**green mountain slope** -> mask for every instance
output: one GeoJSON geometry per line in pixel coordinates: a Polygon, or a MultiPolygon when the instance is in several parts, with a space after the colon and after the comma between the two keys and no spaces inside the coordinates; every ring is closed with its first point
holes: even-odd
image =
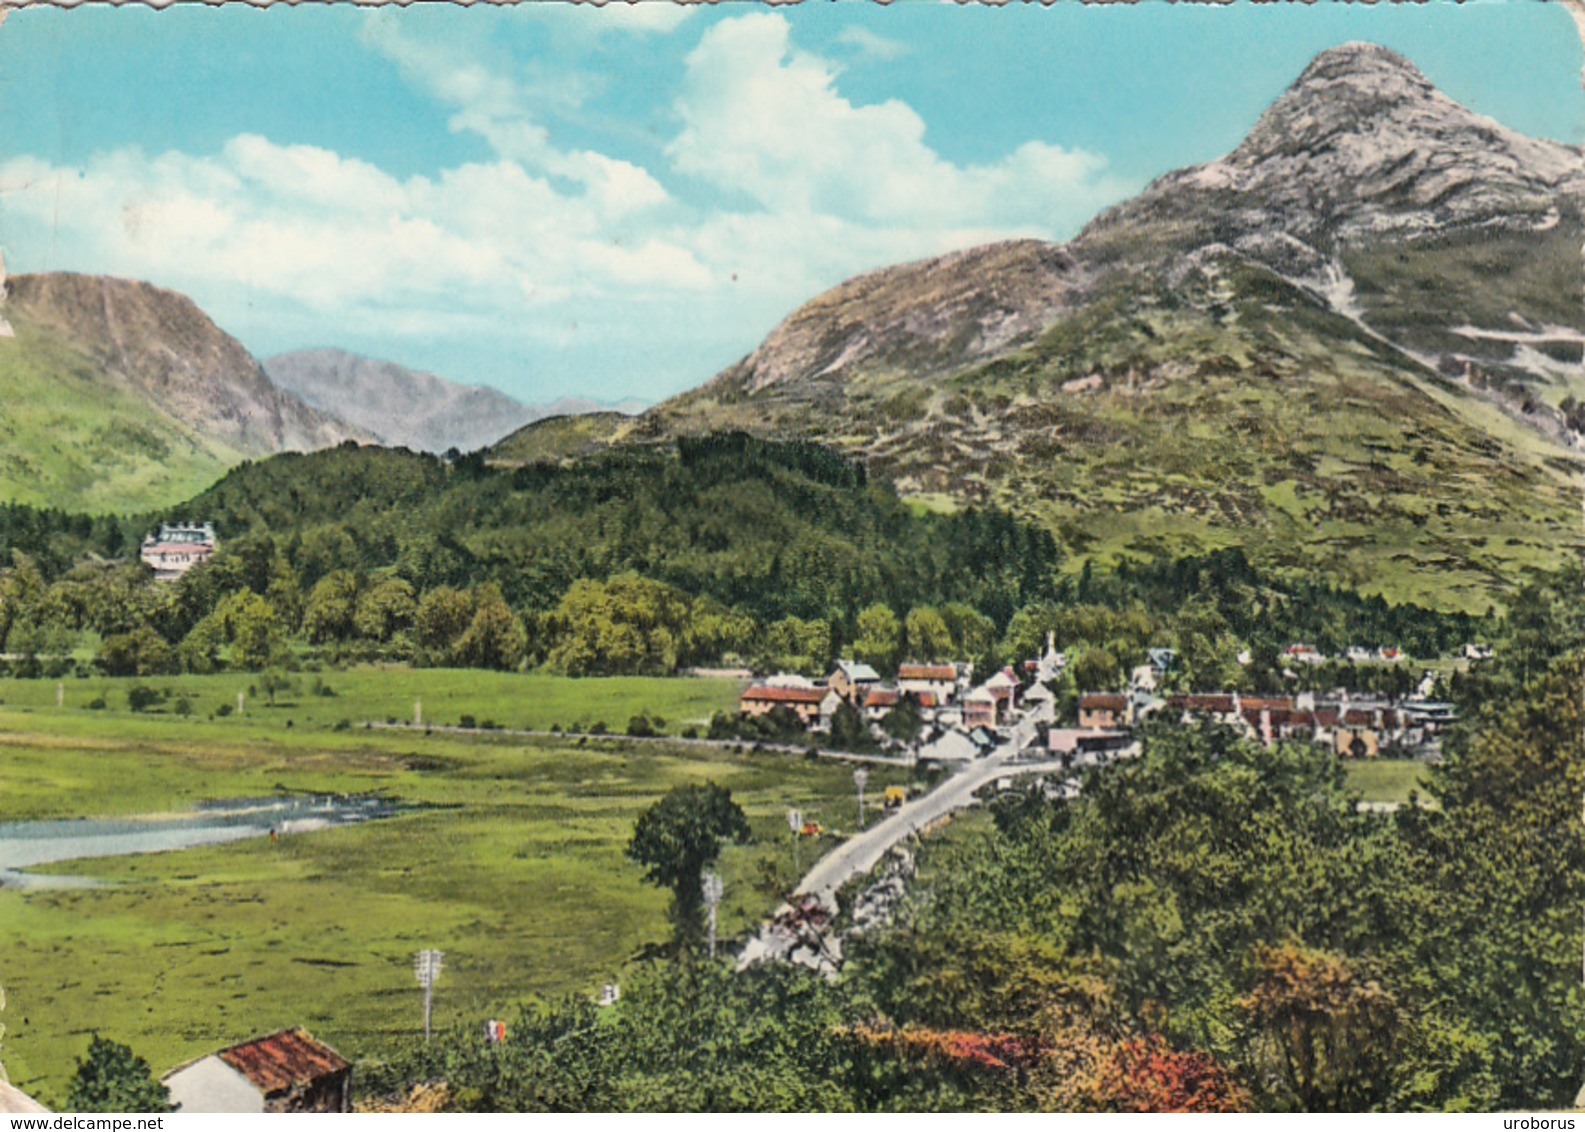
{"type": "MultiPolygon", "coordinates": [[[[1053,528],[1076,554],[1109,561],[1241,544],[1268,567],[1323,574],[1389,597],[1483,610],[1534,568],[1553,568],[1581,551],[1579,414],[1559,410],[1585,395],[1585,276],[1579,250],[1585,230],[1585,152],[1512,132],[1448,100],[1402,57],[1365,43],[1322,53],[1228,156],[1161,177],[1135,198],[1106,211],[1063,247],[1021,240],[872,272],[843,284],[792,313],[753,353],[699,388],[655,407],[605,441],[631,444],[725,427],[821,440],[858,457],[929,506],[990,500],[1053,528]]],[[[500,448],[502,456],[532,451],[531,429],[500,448]]]]}
{"type": "Polygon", "coordinates": [[[270,382],[254,359],[185,297],[137,282],[75,275],[12,276],[0,311],[13,333],[0,339],[0,499],[91,513],[124,513],[173,504],[191,496],[243,459],[287,450],[323,447],[357,435],[337,421],[311,409],[270,382]]]}
{"type": "Polygon", "coordinates": [[[134,392],[106,384],[98,367],[61,333],[13,315],[14,339],[0,340],[0,496],[11,501],[97,513],[126,512],[190,497],[245,457],[238,449],[200,437],[134,392]]]}

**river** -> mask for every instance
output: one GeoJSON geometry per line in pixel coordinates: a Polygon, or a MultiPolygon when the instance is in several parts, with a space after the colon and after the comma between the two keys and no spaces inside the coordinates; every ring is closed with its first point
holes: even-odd
{"type": "Polygon", "coordinates": [[[187,813],[137,815],[122,817],[0,823],[0,888],[57,887],[85,887],[100,883],[87,876],[51,876],[22,871],[65,861],[160,852],[266,836],[273,830],[287,836],[390,816],[403,807],[390,799],[364,795],[300,795],[219,800],[200,804],[187,813]]]}

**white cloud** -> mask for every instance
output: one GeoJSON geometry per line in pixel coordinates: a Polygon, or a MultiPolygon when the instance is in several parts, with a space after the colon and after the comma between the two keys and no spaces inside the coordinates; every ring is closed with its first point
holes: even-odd
{"type": "Polygon", "coordinates": [[[907,54],[909,49],[905,44],[880,35],[859,25],[847,25],[835,37],[836,42],[852,49],[860,56],[880,61],[889,61],[907,54]]]}
{"type": "Polygon", "coordinates": [[[834,66],[791,46],[788,22],[778,13],[755,13],[710,28],[688,59],[687,79],[677,107],[685,127],[666,151],[680,172],[747,193],[769,211],[828,215],[893,227],[1015,224],[1057,228],[1115,194],[1117,187],[1105,175],[1104,157],[1031,140],[997,164],[960,166],[946,160],[924,142],[925,123],[912,108],[897,100],[857,107],[837,92],[834,66]]]}
{"type": "Polygon", "coordinates": [[[690,17],[697,6],[696,2],[685,3],[674,0],[581,0],[580,6],[596,8],[599,14],[594,24],[599,30],[614,30],[645,34],[650,33],[670,33],[690,17]]]}
{"type": "MultiPolygon", "coordinates": [[[[450,128],[482,137],[493,157],[406,179],[332,150],[241,133],[211,155],[106,151],[72,167],[23,156],[0,162],[0,239],[17,270],[63,267],[144,278],[189,292],[228,327],[245,333],[274,319],[310,344],[381,340],[454,343],[461,354],[504,353],[507,340],[572,350],[608,347],[626,365],[653,348],[672,359],[670,370],[632,378],[631,392],[652,394],[706,378],[711,366],[749,348],[772,319],[856,271],[1012,236],[1057,235],[1123,192],[1098,155],[1031,140],[991,164],[955,164],[927,145],[924,120],[901,100],[858,106],[839,93],[835,65],[795,48],[782,15],[758,11],[716,22],[689,56],[675,108],[681,127],[663,151],[670,166],[650,168],[611,154],[565,145],[535,117],[535,81],[437,43],[413,39],[383,13],[368,20],[364,37],[448,111],[450,128]],[[737,206],[710,209],[691,202],[700,188],[737,206]]],[[[605,378],[614,363],[557,359],[570,380],[605,378]]],[[[665,24],[662,3],[589,14],[665,24]]]]}

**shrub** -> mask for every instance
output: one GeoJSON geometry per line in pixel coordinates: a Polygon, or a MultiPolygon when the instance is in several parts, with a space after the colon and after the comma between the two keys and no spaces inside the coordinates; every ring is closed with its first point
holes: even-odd
{"type": "Polygon", "coordinates": [[[465,729],[475,729],[477,725],[475,717],[470,714],[465,714],[460,716],[458,726],[465,729]]]}
{"type": "Polygon", "coordinates": [[[608,728],[604,721],[595,721],[589,728],[589,734],[594,735],[604,735],[608,734],[608,728]]]}
{"type": "Polygon", "coordinates": [[[89,702],[86,706],[88,710],[105,710],[107,706],[104,696],[100,695],[89,702]]]}
{"type": "Polygon", "coordinates": [[[333,731],[345,731],[350,730],[351,726],[350,720],[344,718],[339,720],[333,727],[333,731]]]}
{"type": "Polygon", "coordinates": [[[220,705],[215,712],[216,716],[223,718],[230,716],[235,710],[232,704],[228,702],[220,705]]]}
{"type": "Polygon", "coordinates": [[[191,699],[185,695],[181,695],[176,698],[173,705],[173,710],[179,715],[185,717],[191,715],[193,711],[193,705],[191,699]]]}
{"type": "Polygon", "coordinates": [[[641,714],[632,716],[627,725],[626,734],[632,737],[654,737],[657,733],[655,727],[650,720],[641,714]]]}
{"type": "Polygon", "coordinates": [[[131,711],[138,712],[143,712],[160,702],[163,698],[163,694],[156,689],[143,685],[135,685],[127,691],[128,704],[131,711]]]}
{"type": "Polygon", "coordinates": [[[694,739],[698,738],[698,729],[694,727],[687,727],[680,732],[680,737],[684,739],[694,739]]]}

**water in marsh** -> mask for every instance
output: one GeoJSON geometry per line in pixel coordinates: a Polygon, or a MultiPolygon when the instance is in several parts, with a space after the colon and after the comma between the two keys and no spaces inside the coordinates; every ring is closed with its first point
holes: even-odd
{"type": "Polygon", "coordinates": [[[0,822],[0,887],[80,887],[96,885],[94,878],[81,876],[49,876],[19,871],[63,861],[168,851],[269,835],[288,836],[390,816],[404,807],[389,799],[371,796],[340,795],[336,796],[294,796],[224,800],[199,804],[191,814],[146,815],[104,819],[0,822]]]}

